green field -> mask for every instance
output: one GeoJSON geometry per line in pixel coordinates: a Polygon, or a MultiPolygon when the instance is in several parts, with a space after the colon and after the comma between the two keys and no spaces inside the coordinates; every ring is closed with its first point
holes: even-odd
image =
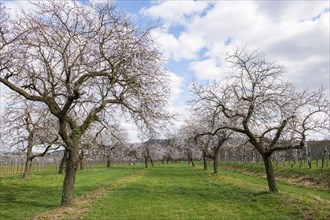
{"type": "Polygon", "coordinates": [[[59,175],[54,172],[42,172],[33,174],[30,180],[24,181],[18,176],[1,178],[1,189],[0,196],[1,204],[0,219],[30,219],[37,215],[37,219],[153,219],[330,219],[330,194],[329,190],[314,189],[278,182],[280,194],[271,194],[267,192],[268,188],[266,181],[263,177],[253,176],[230,170],[220,169],[220,175],[213,175],[211,171],[203,171],[200,163],[194,168],[189,167],[185,162],[169,164],[159,164],[146,170],[142,165],[136,166],[119,166],[108,169],[100,167],[78,173],[76,185],[76,204],[69,208],[59,208],[63,176],[59,175]]]}

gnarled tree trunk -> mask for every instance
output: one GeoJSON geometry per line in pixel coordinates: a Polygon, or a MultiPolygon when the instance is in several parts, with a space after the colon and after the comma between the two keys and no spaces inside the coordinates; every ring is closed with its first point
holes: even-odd
{"type": "Polygon", "coordinates": [[[66,161],[66,169],[64,181],[63,186],[62,197],[61,206],[67,206],[72,205],[74,197],[74,190],[76,174],[79,164],[79,150],[78,148],[74,148],[69,150],[69,157],[66,161]]]}
{"type": "Polygon", "coordinates": [[[278,191],[276,184],[275,178],[274,171],[271,160],[270,155],[266,154],[265,154],[263,155],[262,155],[265,167],[267,178],[269,189],[269,191],[273,193],[277,193],[278,191]]]}

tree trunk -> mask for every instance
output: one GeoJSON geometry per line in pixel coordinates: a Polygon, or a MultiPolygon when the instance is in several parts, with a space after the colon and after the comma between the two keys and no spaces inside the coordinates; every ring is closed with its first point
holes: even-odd
{"type": "Polygon", "coordinates": [[[214,174],[218,174],[218,162],[219,160],[218,155],[215,155],[213,158],[214,173],[214,174]]]}
{"type": "Polygon", "coordinates": [[[270,157],[270,155],[262,155],[265,167],[267,178],[269,189],[269,191],[273,193],[277,193],[278,191],[276,184],[274,172],[272,164],[270,157]]]}
{"type": "Polygon", "coordinates": [[[63,186],[62,197],[61,206],[68,206],[72,205],[74,197],[74,190],[76,174],[79,164],[79,148],[69,149],[69,157],[66,161],[66,169],[64,181],[63,186]]]}
{"type": "Polygon", "coordinates": [[[28,158],[27,157],[25,164],[23,176],[23,180],[24,178],[25,180],[29,178],[31,167],[32,163],[32,159],[28,158]]]}
{"type": "Polygon", "coordinates": [[[203,151],[203,164],[204,170],[207,170],[208,166],[207,168],[207,159],[205,154],[203,151]]]}
{"type": "Polygon", "coordinates": [[[82,149],[81,152],[79,156],[79,169],[82,170],[84,169],[83,162],[84,157],[84,153],[82,149]]]}
{"type": "Polygon", "coordinates": [[[107,167],[109,168],[111,165],[110,155],[109,157],[108,155],[107,160],[107,167]]]}
{"type": "Polygon", "coordinates": [[[152,158],[149,156],[150,162],[152,166],[154,166],[152,158]]]}
{"type": "Polygon", "coordinates": [[[61,161],[58,173],[61,174],[65,173],[64,172],[64,170],[68,154],[68,150],[65,149],[64,154],[61,161]]]}
{"type": "Polygon", "coordinates": [[[148,157],[146,157],[145,160],[145,168],[148,168],[148,157]]]}
{"type": "Polygon", "coordinates": [[[27,179],[29,178],[30,170],[32,162],[33,156],[32,158],[33,153],[32,155],[33,142],[34,134],[27,126],[29,132],[27,148],[26,157],[26,161],[23,175],[23,179],[27,179]]]}
{"type": "Polygon", "coordinates": [[[322,160],[321,171],[323,169],[325,162],[326,156],[326,152],[328,151],[324,150],[323,153],[322,160]]]}
{"type": "Polygon", "coordinates": [[[195,164],[192,157],[190,157],[190,162],[191,160],[192,167],[195,167],[195,164]]]}

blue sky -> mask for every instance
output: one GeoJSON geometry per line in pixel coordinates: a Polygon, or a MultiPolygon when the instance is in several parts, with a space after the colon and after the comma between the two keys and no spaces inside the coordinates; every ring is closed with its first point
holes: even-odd
{"type": "MultiPolygon", "coordinates": [[[[129,13],[131,17],[136,23],[148,26],[157,25],[161,27],[153,30],[152,34],[157,41],[166,59],[166,67],[171,77],[172,82],[170,85],[173,92],[170,105],[170,110],[176,112],[183,118],[186,113],[185,107],[186,101],[190,99],[188,85],[193,79],[197,81],[220,80],[226,77],[227,68],[224,61],[224,54],[237,46],[245,46],[249,48],[264,51],[268,58],[276,61],[287,68],[287,73],[283,76],[285,80],[293,82],[298,89],[317,89],[323,86],[329,95],[330,73],[330,45],[329,41],[330,29],[329,18],[330,1],[199,1],[143,1],[139,0],[133,1],[116,0],[117,9],[129,13]]],[[[26,1],[6,1],[13,8],[25,7],[26,1]]],[[[129,131],[132,140],[137,140],[134,127],[127,123],[126,127],[129,131]]],[[[177,122],[177,127],[181,124],[182,120],[177,122]]]]}

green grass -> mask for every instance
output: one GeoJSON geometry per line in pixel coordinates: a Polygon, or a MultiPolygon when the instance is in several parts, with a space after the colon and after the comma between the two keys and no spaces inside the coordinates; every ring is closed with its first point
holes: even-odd
{"type": "Polygon", "coordinates": [[[199,165],[194,169],[188,167],[183,163],[178,164],[164,165],[159,165],[148,170],[144,177],[128,186],[119,189],[107,195],[102,199],[86,207],[90,210],[84,217],[86,219],[305,219],[309,217],[313,217],[313,219],[329,219],[330,215],[330,208],[328,207],[330,200],[330,193],[323,190],[310,189],[279,183],[281,194],[271,194],[267,192],[267,184],[265,178],[250,176],[230,171],[221,171],[220,175],[214,176],[210,171],[204,172],[199,165]]]}
{"type": "MultiPolygon", "coordinates": [[[[30,180],[23,180],[20,174],[12,177],[0,177],[0,219],[27,219],[45,211],[56,208],[60,205],[62,189],[62,185],[64,176],[56,173],[56,171],[49,171],[45,172],[37,172],[31,175],[30,180]]],[[[121,178],[135,172],[142,168],[113,167],[113,168],[98,167],[88,171],[79,171],[77,174],[75,190],[75,195],[78,197],[92,190],[108,185],[121,178]]]]}
{"type": "MultiPolygon", "coordinates": [[[[159,164],[146,170],[141,166],[121,166],[108,169],[99,167],[91,171],[78,172],[76,186],[76,193],[77,197],[98,188],[106,186],[114,186],[113,190],[109,190],[98,200],[93,201],[79,208],[83,208],[82,219],[207,219],[326,219],[330,219],[330,192],[326,190],[305,188],[301,186],[296,186],[278,182],[279,194],[271,194],[267,192],[268,188],[266,180],[261,177],[249,175],[229,170],[220,169],[220,175],[213,175],[211,170],[203,172],[201,164],[197,163],[197,167],[191,168],[185,162],[170,164],[159,164]],[[132,174],[138,175],[141,177],[121,181],[132,174]]],[[[42,212],[56,208],[60,203],[63,176],[50,172],[32,174],[30,181],[21,180],[19,176],[1,178],[1,185],[0,200],[1,204],[0,219],[28,219],[42,212]]]]}

